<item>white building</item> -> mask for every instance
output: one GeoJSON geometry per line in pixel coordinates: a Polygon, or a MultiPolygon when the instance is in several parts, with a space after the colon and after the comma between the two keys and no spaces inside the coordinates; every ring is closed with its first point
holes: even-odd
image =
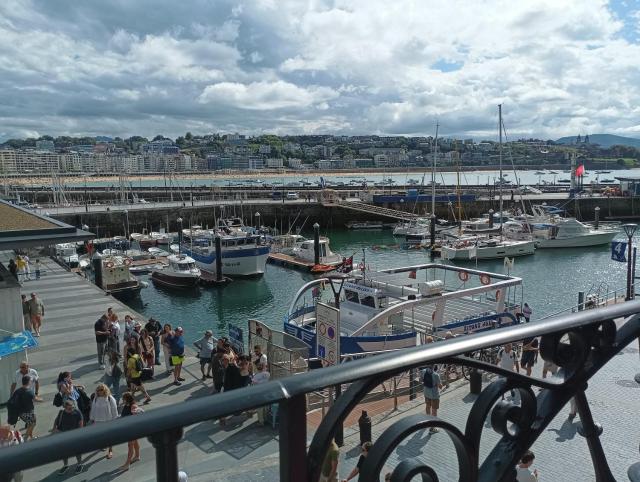
{"type": "Polygon", "coordinates": [[[278,169],[283,168],[283,159],[279,158],[267,158],[265,162],[265,167],[267,168],[274,169],[278,169]]]}

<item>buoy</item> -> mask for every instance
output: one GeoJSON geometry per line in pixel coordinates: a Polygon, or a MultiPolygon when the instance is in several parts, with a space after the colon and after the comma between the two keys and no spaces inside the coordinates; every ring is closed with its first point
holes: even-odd
{"type": "Polygon", "coordinates": [[[469,273],[465,271],[460,271],[458,274],[459,279],[464,282],[466,282],[469,278],[469,273]]]}
{"type": "Polygon", "coordinates": [[[488,274],[483,274],[481,275],[480,276],[480,280],[482,285],[486,285],[490,284],[491,280],[488,274]]]}

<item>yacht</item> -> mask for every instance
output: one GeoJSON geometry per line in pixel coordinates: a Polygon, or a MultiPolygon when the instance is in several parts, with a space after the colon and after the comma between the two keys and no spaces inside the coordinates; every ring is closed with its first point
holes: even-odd
{"type": "Polygon", "coordinates": [[[164,286],[175,288],[189,288],[195,286],[200,278],[201,274],[200,270],[196,265],[194,259],[184,254],[172,255],[167,258],[168,266],[162,268],[156,267],[151,274],[151,278],[154,282],[164,286]]]}
{"type": "Polygon", "coordinates": [[[552,248],[567,248],[596,246],[608,244],[618,234],[616,230],[593,229],[573,218],[561,219],[548,223],[531,224],[531,230],[537,249],[552,248]]]}
{"type": "Polygon", "coordinates": [[[535,252],[535,243],[531,240],[520,240],[493,238],[481,238],[465,237],[442,245],[440,249],[441,258],[458,261],[465,261],[489,259],[493,259],[531,255],[535,252]]]}
{"type": "Polygon", "coordinates": [[[400,223],[395,226],[393,230],[393,236],[405,238],[406,241],[422,241],[430,237],[430,218],[419,217],[406,222],[400,223]]]}
{"type": "Polygon", "coordinates": [[[221,234],[222,262],[222,273],[226,276],[232,277],[251,276],[262,276],[265,271],[266,262],[271,248],[264,243],[261,234],[250,234],[242,231],[237,227],[227,225],[227,230],[220,231],[196,229],[184,229],[181,251],[192,257],[199,268],[212,273],[216,272],[216,261],[215,238],[217,234],[221,234]]]}
{"type": "MultiPolygon", "coordinates": [[[[517,323],[516,316],[521,307],[514,301],[522,299],[521,279],[511,276],[434,263],[375,271],[363,268],[367,264],[363,261],[360,268],[339,279],[322,278],[308,282],[294,296],[284,320],[284,331],[306,342],[311,348],[310,356],[316,356],[316,314],[318,309],[328,306],[339,310],[340,352],[344,355],[406,348],[425,343],[427,336],[442,336],[450,330],[455,336],[504,327],[517,323]],[[339,304],[335,300],[334,292],[338,294],[339,304]]],[[[326,324],[319,329],[326,329],[326,324]]]]}
{"type": "MultiPolygon", "coordinates": [[[[288,235],[276,236],[270,239],[273,253],[280,253],[291,257],[293,262],[300,261],[306,264],[314,263],[315,257],[314,240],[306,238],[300,235],[286,234],[288,235]]],[[[320,236],[319,241],[319,265],[328,268],[336,268],[343,263],[343,257],[331,251],[329,238],[320,236]]]]}

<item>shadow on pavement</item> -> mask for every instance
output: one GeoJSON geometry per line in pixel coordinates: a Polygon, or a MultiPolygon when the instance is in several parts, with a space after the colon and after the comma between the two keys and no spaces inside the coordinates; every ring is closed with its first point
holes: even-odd
{"type": "Polygon", "coordinates": [[[546,431],[555,432],[557,436],[555,440],[558,442],[564,442],[568,440],[571,440],[576,436],[578,423],[573,423],[570,419],[566,419],[563,423],[560,429],[556,429],[550,428],[546,431]]]}

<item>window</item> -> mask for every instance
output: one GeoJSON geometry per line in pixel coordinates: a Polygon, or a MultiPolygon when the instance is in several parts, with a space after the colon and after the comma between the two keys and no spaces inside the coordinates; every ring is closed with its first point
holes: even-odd
{"type": "Polygon", "coordinates": [[[345,297],[346,301],[349,301],[355,303],[359,303],[358,295],[357,292],[352,291],[348,290],[345,290],[345,297]]]}
{"type": "Polygon", "coordinates": [[[361,303],[362,305],[370,307],[375,308],[375,298],[372,296],[366,296],[362,298],[361,303]]]}

